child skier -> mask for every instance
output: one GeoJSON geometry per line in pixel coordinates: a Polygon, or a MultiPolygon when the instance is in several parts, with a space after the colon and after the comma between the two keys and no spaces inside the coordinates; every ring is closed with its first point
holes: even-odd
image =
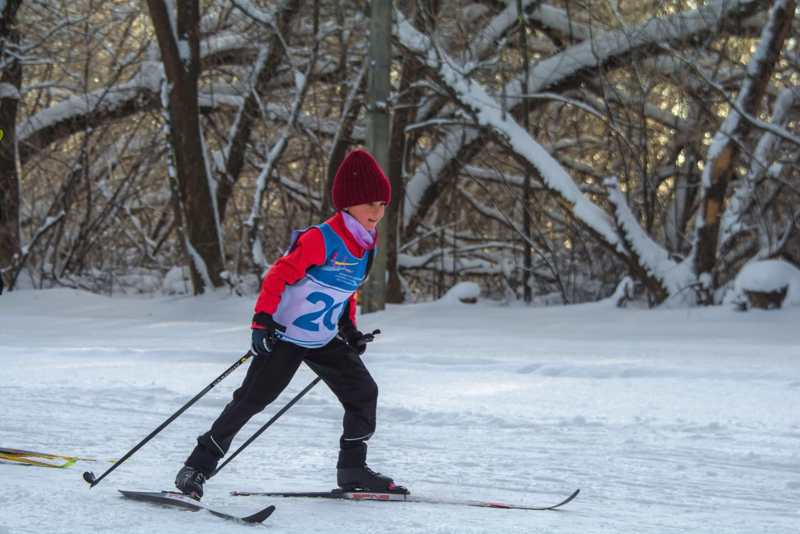
{"type": "Polygon", "coordinates": [[[250,418],[276,399],[289,383],[301,363],[305,362],[330,388],[344,407],[343,429],[337,466],[337,483],[343,489],[408,493],[406,489],[395,485],[392,479],[372,470],[366,465],[367,441],[375,430],[378,387],[360,358],[373,334],[364,334],[356,328],[355,292],[366,277],[377,238],[376,228],[391,197],[391,185],[375,159],[368,152],[358,149],[348,154],[335,174],[332,193],[336,214],[323,223],[309,228],[295,236],[286,254],[273,264],[264,279],[252,322],[252,362],[241,385],[208,431],[198,437],[196,446],[177,475],[175,483],[179,490],[198,499],[203,496],[203,484],[214,472],[218,462],[228,450],[234,437],[250,418]]]}

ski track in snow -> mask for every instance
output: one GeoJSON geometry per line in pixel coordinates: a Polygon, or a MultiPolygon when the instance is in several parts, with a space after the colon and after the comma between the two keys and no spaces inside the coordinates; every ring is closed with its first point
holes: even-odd
{"type": "MultiPolygon", "coordinates": [[[[333,487],[342,408],[323,384],[314,389],[206,486],[206,503],[224,511],[246,515],[273,501],[278,511],[264,523],[272,532],[541,533],[798,532],[800,505],[800,308],[740,314],[725,308],[666,310],[619,310],[605,304],[539,309],[484,304],[428,304],[396,307],[360,319],[363,328],[381,328],[384,332],[366,354],[367,363],[380,387],[378,431],[370,442],[369,463],[419,494],[542,505],[554,503],[579,486],[582,494],[560,512],[534,512],[406,503],[347,502],[228,496],[231,490],[326,490],[333,487]]],[[[0,446],[99,458],[61,470],[0,464],[0,534],[113,532],[148,533],[244,532],[253,527],[224,522],[207,514],[164,509],[118,498],[116,488],[167,490],[198,434],[205,431],[243,378],[239,369],[91,491],[80,477],[85,469],[99,474],[236,360],[247,347],[252,299],[211,295],[198,298],[108,298],[67,290],[13,292],[0,297],[0,446]]],[[[236,437],[235,448],[315,377],[303,366],[288,389],[236,437]]]]}

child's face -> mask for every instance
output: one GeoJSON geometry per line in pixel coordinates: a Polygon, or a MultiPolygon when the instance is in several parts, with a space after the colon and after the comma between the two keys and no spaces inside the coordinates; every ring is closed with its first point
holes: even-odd
{"type": "Polygon", "coordinates": [[[379,201],[368,203],[360,204],[348,207],[346,211],[352,216],[365,228],[370,231],[373,231],[384,215],[386,203],[379,201]]]}

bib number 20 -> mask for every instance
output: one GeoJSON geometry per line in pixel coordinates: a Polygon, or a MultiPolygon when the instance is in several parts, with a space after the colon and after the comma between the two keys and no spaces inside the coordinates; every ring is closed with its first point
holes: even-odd
{"type": "Polygon", "coordinates": [[[334,313],[345,303],[343,302],[336,303],[331,296],[321,292],[312,292],[307,296],[307,300],[313,304],[323,304],[323,308],[299,317],[292,324],[302,329],[315,332],[320,330],[319,321],[321,317],[324,327],[328,330],[333,330],[337,327],[333,322],[334,313]]]}

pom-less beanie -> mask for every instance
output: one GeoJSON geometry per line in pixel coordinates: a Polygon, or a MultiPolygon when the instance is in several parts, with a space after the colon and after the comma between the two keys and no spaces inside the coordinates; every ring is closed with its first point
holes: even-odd
{"type": "Polygon", "coordinates": [[[332,189],[333,203],[338,211],[350,206],[379,201],[389,204],[391,198],[391,184],[375,159],[370,153],[362,149],[358,149],[349,153],[341,163],[334,178],[332,189]]]}

